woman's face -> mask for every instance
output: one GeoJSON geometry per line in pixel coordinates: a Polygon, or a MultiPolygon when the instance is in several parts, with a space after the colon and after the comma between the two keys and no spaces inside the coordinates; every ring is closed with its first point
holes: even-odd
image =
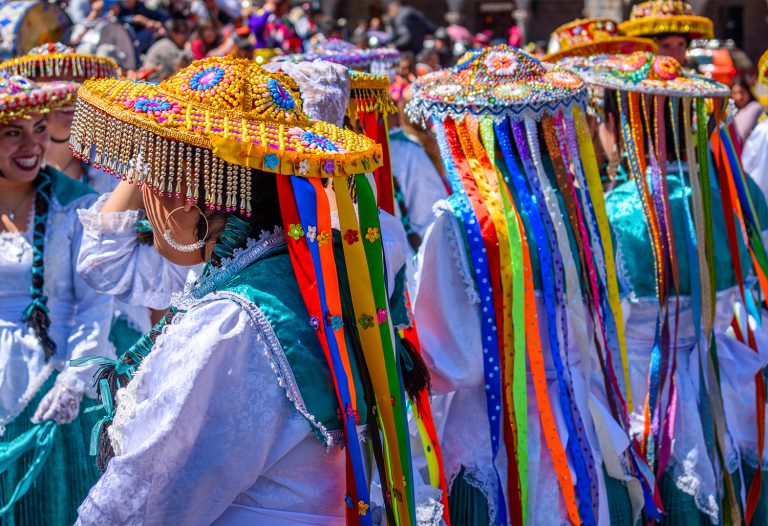
{"type": "Polygon", "coordinates": [[[37,175],[43,163],[50,141],[46,116],[33,112],[26,117],[13,120],[0,127],[0,174],[8,180],[20,183],[27,183],[33,181],[37,175]]]}
{"type": "Polygon", "coordinates": [[[201,38],[204,44],[208,45],[212,45],[216,42],[217,38],[217,33],[215,29],[210,27],[207,27],[202,30],[201,34],[201,38]]]}
{"type": "Polygon", "coordinates": [[[67,106],[55,111],[50,112],[48,116],[48,130],[52,139],[60,142],[67,141],[70,135],[75,110],[74,106],[67,106]]]}
{"type": "Polygon", "coordinates": [[[184,198],[166,197],[161,197],[144,185],[143,190],[143,197],[148,219],[154,232],[154,245],[158,252],[165,258],[175,264],[185,266],[195,265],[203,262],[200,250],[196,249],[190,252],[179,251],[170,246],[164,237],[167,230],[172,238],[177,244],[188,245],[195,243],[199,240],[199,235],[207,236],[209,232],[198,232],[198,222],[200,215],[196,207],[185,203],[184,198]]]}
{"type": "Polygon", "coordinates": [[[685,65],[686,61],[686,54],[688,46],[688,43],[685,37],[678,35],[668,35],[657,39],[660,55],[670,56],[676,59],[681,65],[685,65]]]}
{"type": "Polygon", "coordinates": [[[750,99],[749,94],[741,85],[735,84],[731,90],[731,96],[737,108],[740,109],[744,107],[748,104],[750,99]]]}

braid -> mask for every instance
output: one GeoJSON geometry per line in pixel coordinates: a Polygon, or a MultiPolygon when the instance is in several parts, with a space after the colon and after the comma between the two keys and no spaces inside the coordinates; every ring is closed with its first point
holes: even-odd
{"type": "Polygon", "coordinates": [[[47,305],[48,298],[44,294],[44,248],[52,188],[51,178],[45,171],[41,171],[34,182],[36,189],[34,206],[33,235],[32,247],[33,251],[30,288],[31,304],[23,311],[23,318],[33,329],[44,350],[46,362],[56,353],[56,345],[47,333],[50,326],[49,311],[47,305]]]}

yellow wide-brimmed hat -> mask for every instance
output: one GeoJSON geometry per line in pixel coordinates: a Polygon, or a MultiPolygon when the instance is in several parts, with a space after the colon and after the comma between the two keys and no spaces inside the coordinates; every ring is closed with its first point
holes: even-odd
{"type": "Polygon", "coordinates": [[[768,49],[760,58],[758,62],[758,80],[764,84],[768,86],[768,49]]]}
{"type": "Polygon", "coordinates": [[[647,51],[654,52],[658,51],[658,45],[652,40],[643,38],[620,35],[617,22],[607,18],[591,18],[587,19],[579,19],[560,26],[553,32],[550,42],[550,52],[544,59],[552,63],[568,56],[587,56],[606,53],[613,53],[626,54],[636,51],[647,51]]]}
{"type": "MultiPolygon", "coordinates": [[[[369,172],[381,165],[381,147],[365,137],[325,122],[310,119],[304,114],[298,88],[291,78],[281,73],[270,73],[251,60],[229,57],[217,57],[197,61],[160,84],[112,79],[87,80],[78,91],[78,103],[72,129],[71,144],[76,155],[87,158],[95,144],[97,163],[116,175],[150,185],[165,193],[178,193],[179,184],[173,184],[174,175],[182,171],[182,161],[211,170],[206,176],[218,178],[219,194],[214,200],[221,200],[223,170],[247,167],[278,174],[325,178],[369,172]],[[135,158],[140,157],[151,173],[134,170],[135,158]],[[153,179],[166,173],[172,174],[164,185],[158,186],[153,179]]],[[[237,189],[237,178],[227,178],[228,200],[243,196],[243,188],[237,189]]],[[[197,178],[190,176],[187,198],[195,198],[197,178]]]]}
{"type": "Polygon", "coordinates": [[[44,44],[34,48],[24,55],[10,59],[0,63],[0,71],[12,75],[22,75],[36,81],[67,80],[81,82],[90,78],[113,78],[117,76],[118,66],[116,62],[110,58],[93,55],[78,53],[72,48],[58,42],[44,44]]]}
{"type": "Polygon", "coordinates": [[[0,124],[4,124],[12,120],[34,113],[46,113],[59,107],[73,104],[76,97],[78,84],[71,82],[48,82],[38,83],[21,76],[0,74],[0,124]]]}
{"type": "Polygon", "coordinates": [[[710,39],[714,37],[713,23],[709,18],[694,15],[691,5],[686,2],[675,0],[651,0],[635,5],[632,9],[629,19],[619,25],[619,30],[629,36],[640,37],[644,36],[649,37],[666,34],[679,34],[694,38],[710,39]]]}

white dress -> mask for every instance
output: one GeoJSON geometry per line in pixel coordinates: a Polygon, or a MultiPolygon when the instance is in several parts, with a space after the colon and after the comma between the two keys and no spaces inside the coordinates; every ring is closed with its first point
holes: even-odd
{"type": "Polygon", "coordinates": [[[75,393],[93,395],[93,367],[69,367],[69,360],[93,355],[114,357],[114,350],[107,340],[113,303],[110,297],[98,294],[87,285],[75,271],[75,263],[82,236],[82,230],[75,210],[91,205],[95,199],[95,195],[84,195],[62,206],[55,194],[51,197],[44,249],[45,294],[48,298],[50,323],[49,334],[56,345],[56,354],[46,363],[42,347],[32,329],[22,319],[22,313],[30,302],[31,267],[32,263],[32,230],[22,233],[0,232],[0,312],[0,424],[2,428],[20,414],[54,370],[60,371],[55,383],[75,393]]]}
{"type": "MultiPolygon", "coordinates": [[[[420,249],[417,276],[418,285],[414,302],[414,315],[424,358],[430,370],[434,397],[433,410],[449,486],[463,467],[467,482],[482,491],[489,500],[491,521],[495,518],[496,475],[493,470],[492,451],[484,388],[480,308],[479,298],[469,267],[459,224],[449,203],[441,200],[435,207],[436,220],[429,229],[420,249]]],[[[551,459],[542,432],[531,376],[528,370],[528,524],[559,526],[569,523],[551,459]],[[549,505],[538,506],[543,501],[549,505]]],[[[579,351],[570,348],[568,355],[574,390],[596,462],[602,463],[592,420],[599,417],[607,428],[605,435],[612,443],[612,449],[620,454],[629,446],[628,437],[611,417],[593,366],[589,392],[586,388],[579,351]]],[[[564,449],[569,436],[558,405],[556,374],[546,342],[542,341],[550,401],[564,449]]],[[[601,479],[598,524],[609,524],[607,496],[601,479]]],[[[501,446],[496,463],[502,483],[506,485],[506,459],[501,446]]],[[[546,316],[540,315],[539,320],[541,334],[546,334],[546,316]]],[[[538,312],[545,312],[543,300],[537,293],[538,312]]],[[[569,313],[570,333],[574,333],[573,321],[569,313]]]]}
{"type": "MultiPolygon", "coordinates": [[[[303,405],[299,392],[281,366],[286,361],[280,343],[254,303],[247,306],[212,294],[173,319],[172,324],[165,328],[129,385],[118,392],[118,407],[109,433],[116,455],[79,510],[78,525],[175,525],[280,526],[301,525],[340,526],[344,525],[345,460],[343,451],[338,448],[325,449],[304,417],[296,408],[303,405]]],[[[403,266],[402,235],[390,229],[398,223],[390,216],[381,219],[389,291],[397,270],[403,266]]],[[[285,238],[282,233],[269,236],[227,263],[226,267],[285,238]]]]}
{"type": "Polygon", "coordinates": [[[750,175],[760,188],[768,201],[768,118],[756,125],[745,142],[742,153],[742,164],[745,171],[750,175]]]}

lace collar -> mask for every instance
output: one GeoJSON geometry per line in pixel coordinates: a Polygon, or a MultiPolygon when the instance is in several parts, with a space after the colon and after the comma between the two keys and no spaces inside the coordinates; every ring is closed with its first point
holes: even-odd
{"type": "Polygon", "coordinates": [[[279,226],[272,232],[262,231],[258,241],[249,237],[245,247],[233,250],[231,258],[221,259],[221,265],[217,267],[209,266],[201,277],[193,284],[188,283],[183,292],[174,294],[170,303],[171,307],[181,310],[186,310],[205,296],[215,291],[231,278],[259,259],[270,249],[285,244],[285,233],[279,226]]]}

